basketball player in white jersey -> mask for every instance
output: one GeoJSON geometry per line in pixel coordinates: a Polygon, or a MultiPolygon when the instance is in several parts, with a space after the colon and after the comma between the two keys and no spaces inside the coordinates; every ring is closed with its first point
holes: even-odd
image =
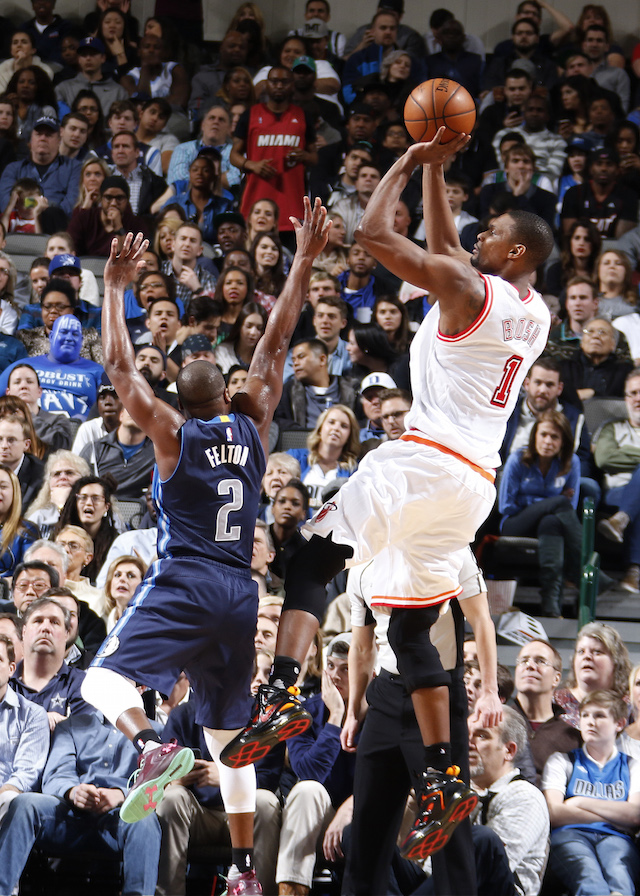
{"type": "MultiPolygon", "coordinates": [[[[371,604],[392,607],[389,636],[403,681],[411,696],[425,748],[425,791],[438,798],[421,799],[414,840],[407,848],[415,858],[418,841],[424,842],[424,857],[438,841],[437,830],[454,820],[464,786],[457,778],[451,755],[446,677],[428,633],[441,603],[459,593],[460,551],[470,543],[493,506],[495,469],[499,464],[499,447],[525,375],[546,345],[551,317],[541,297],[529,287],[529,276],[548,256],[554,243],[550,227],[536,215],[515,210],[499,217],[480,236],[471,256],[462,249],[447,201],[442,163],[469,140],[464,136],[442,145],[442,129],[431,143],[413,145],[389,170],[371,197],[355,239],[392,272],[440,299],[423,321],[410,349],[413,402],[402,439],[385,443],[365,457],[358,470],[303,530],[309,541],[292,560],[287,574],[286,593],[271,683],[260,690],[251,722],[224,751],[222,761],[238,766],[258,758],[275,743],[295,734],[308,720],[292,689],[309,644],[325,611],[325,585],[341,568],[363,562],[386,550],[386,576],[371,604]],[[395,207],[416,165],[423,165],[423,195],[428,253],[393,230],[395,207]]],[[[486,694],[481,707],[487,726],[494,727],[500,710],[497,694],[486,694]]]]}

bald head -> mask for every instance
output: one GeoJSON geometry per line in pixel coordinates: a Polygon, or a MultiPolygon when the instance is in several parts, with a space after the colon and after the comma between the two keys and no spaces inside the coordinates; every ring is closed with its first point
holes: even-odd
{"type": "Polygon", "coordinates": [[[200,416],[203,409],[219,411],[223,409],[214,407],[224,400],[225,382],[222,374],[217,366],[208,361],[202,360],[197,360],[180,369],[176,382],[177,389],[182,407],[194,416],[200,416]]]}

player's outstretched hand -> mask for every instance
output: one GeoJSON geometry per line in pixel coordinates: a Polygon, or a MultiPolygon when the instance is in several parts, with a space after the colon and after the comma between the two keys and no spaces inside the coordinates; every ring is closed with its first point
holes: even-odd
{"type": "Polygon", "coordinates": [[[476,702],[474,711],[469,722],[479,725],[484,728],[491,728],[495,727],[502,721],[503,715],[503,706],[497,694],[490,693],[480,694],[480,696],[476,702]]]}
{"type": "Polygon", "coordinates": [[[294,227],[297,247],[296,254],[310,256],[313,260],[322,252],[326,245],[332,221],[326,221],[327,211],[318,197],[312,207],[309,199],[306,195],[303,199],[304,209],[304,219],[302,223],[296,217],[289,217],[294,227]]]}
{"type": "Polygon", "coordinates": [[[104,270],[105,284],[117,288],[124,288],[134,280],[137,271],[142,261],[142,256],[149,246],[149,242],[141,232],[135,235],[130,232],[125,236],[120,253],[118,255],[118,239],[112,239],[110,254],[104,270]]]}
{"type": "Polygon", "coordinates": [[[416,143],[409,147],[407,154],[414,165],[425,164],[441,164],[450,156],[462,150],[469,141],[471,139],[469,135],[463,134],[446,143],[441,142],[443,136],[445,132],[445,128],[441,127],[431,141],[422,143],[416,143]]]}

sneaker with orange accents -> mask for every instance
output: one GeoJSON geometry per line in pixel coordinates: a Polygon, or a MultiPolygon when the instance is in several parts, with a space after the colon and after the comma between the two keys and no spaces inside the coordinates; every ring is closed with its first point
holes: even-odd
{"type": "Polygon", "coordinates": [[[247,725],[222,751],[221,759],[224,764],[232,768],[241,768],[262,759],[275,745],[302,733],[310,727],[313,718],[297,698],[300,692],[296,686],[285,689],[267,685],[260,685],[255,699],[252,717],[247,725]]]}
{"type": "Polygon", "coordinates": [[[186,775],[193,767],[195,759],[192,749],[180,746],[175,740],[170,743],[161,744],[141,754],[138,761],[138,768],[131,777],[132,785],[120,809],[120,818],[127,823],[133,823],[141,820],[156,811],[157,807],[163,798],[165,787],[173,781],[186,775]]]}
{"type": "Polygon", "coordinates": [[[459,823],[469,816],[478,803],[478,795],[459,779],[460,770],[459,766],[450,766],[445,774],[437,772],[423,773],[422,785],[417,789],[418,811],[413,827],[401,847],[401,852],[404,857],[416,861],[422,861],[445,846],[459,823]]]}

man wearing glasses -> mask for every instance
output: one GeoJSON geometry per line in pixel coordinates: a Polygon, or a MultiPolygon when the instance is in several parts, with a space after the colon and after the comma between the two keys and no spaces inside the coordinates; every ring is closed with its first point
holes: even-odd
{"type": "Polygon", "coordinates": [[[561,380],[563,384],[563,399],[577,406],[594,396],[623,397],[625,378],[632,368],[632,363],[619,360],[616,355],[617,333],[610,321],[600,317],[595,317],[583,329],[579,347],[568,359],[561,362],[561,380]]]}
{"type": "Polygon", "coordinates": [[[230,162],[247,176],[240,211],[246,221],[253,204],[260,199],[271,199],[278,204],[280,211],[280,235],[285,234],[288,248],[294,248],[293,231],[290,216],[301,219],[303,215],[302,197],[305,193],[305,169],[317,164],[314,129],[302,108],[291,103],[294,88],[293,73],[288,69],[277,65],[269,71],[266,84],[267,103],[258,103],[242,114],[236,127],[230,162]]]}
{"type": "Polygon", "coordinates": [[[529,735],[529,742],[537,776],[539,781],[546,761],[553,752],[569,752],[580,745],[580,733],[563,720],[563,709],[553,701],[554,692],[561,680],[562,658],[556,649],[547,641],[535,640],[527,643],[521,649],[515,664],[515,676],[516,694],[509,703],[526,719],[529,735]]]}
{"type": "Polygon", "coordinates": [[[100,203],[95,207],[87,209],[77,208],[73,211],[68,228],[76,247],[77,255],[109,256],[112,237],[125,234],[128,230],[147,232],[144,220],[134,215],[130,205],[130,190],[127,182],[122,176],[114,175],[104,179],[100,189],[100,203]]]}

